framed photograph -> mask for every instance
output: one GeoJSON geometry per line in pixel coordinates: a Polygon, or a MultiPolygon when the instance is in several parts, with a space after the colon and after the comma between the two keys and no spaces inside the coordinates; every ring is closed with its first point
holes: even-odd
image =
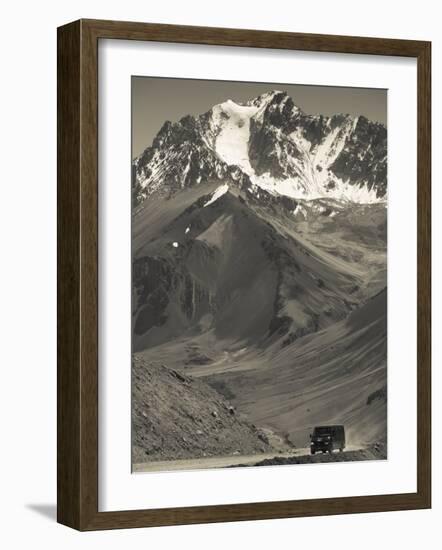
{"type": "Polygon", "coordinates": [[[58,522],[80,530],[91,530],[427,508],[431,507],[430,390],[430,118],[430,42],[87,20],[80,20],[58,28],[58,522]]]}

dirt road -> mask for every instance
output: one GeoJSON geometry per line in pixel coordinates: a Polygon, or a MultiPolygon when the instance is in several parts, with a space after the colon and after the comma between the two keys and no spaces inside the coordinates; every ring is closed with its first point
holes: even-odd
{"type": "MultiPolygon", "coordinates": [[[[323,455],[321,454],[311,457],[309,448],[304,448],[294,449],[289,452],[280,453],[275,456],[275,452],[245,456],[235,455],[215,457],[205,457],[194,459],[190,459],[171,461],[159,461],[134,464],[133,469],[134,473],[165,471],[164,472],[219,468],[223,468],[235,466],[253,466],[263,462],[269,465],[276,464],[290,464],[292,460],[296,463],[311,462],[310,458],[315,462],[329,461],[356,460],[359,459],[352,456],[357,452],[363,452],[355,447],[350,447],[343,453],[336,452],[331,455],[323,455]]],[[[365,459],[361,457],[359,460],[365,459]]]]}
{"type": "MultiPolygon", "coordinates": [[[[190,459],[171,461],[159,461],[135,464],[133,466],[133,473],[142,472],[177,471],[200,469],[219,468],[223,468],[240,464],[243,465],[253,465],[263,460],[275,458],[275,452],[256,455],[243,456],[237,455],[214,457],[205,457],[194,459],[190,459]]],[[[277,455],[285,458],[307,454],[308,449],[299,449],[289,452],[277,455]]]]}

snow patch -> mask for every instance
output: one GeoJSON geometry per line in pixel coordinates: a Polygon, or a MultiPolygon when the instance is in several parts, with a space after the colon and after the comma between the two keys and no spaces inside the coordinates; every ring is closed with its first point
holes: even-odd
{"type": "Polygon", "coordinates": [[[237,165],[248,174],[253,172],[249,159],[248,150],[248,145],[250,133],[250,119],[257,113],[258,109],[256,106],[244,106],[238,105],[229,99],[228,101],[214,107],[213,111],[214,121],[217,132],[217,136],[215,142],[215,151],[221,159],[229,165],[237,165]]]}
{"type": "Polygon", "coordinates": [[[319,213],[323,213],[327,210],[326,209],[323,205],[313,204],[311,208],[314,211],[319,213]]]}
{"type": "Polygon", "coordinates": [[[304,207],[299,204],[298,204],[293,211],[293,214],[296,216],[302,216],[305,220],[307,217],[307,213],[304,207]]]}
{"type": "Polygon", "coordinates": [[[328,196],[348,202],[353,202],[361,204],[372,204],[386,202],[386,197],[378,197],[375,189],[370,189],[367,183],[357,185],[353,185],[346,182],[342,182],[342,180],[338,180],[338,184],[335,188],[333,193],[328,196]]]}
{"type": "Polygon", "coordinates": [[[188,161],[186,166],[184,170],[183,171],[181,181],[181,188],[183,188],[184,187],[187,175],[190,169],[190,161],[188,161]]]}
{"type": "Polygon", "coordinates": [[[204,204],[204,208],[212,204],[216,201],[222,196],[229,190],[229,186],[228,184],[224,184],[220,186],[219,186],[212,195],[210,199],[204,204]]]}
{"type": "Polygon", "coordinates": [[[174,248],[178,248],[179,244],[179,243],[175,241],[175,242],[172,243],[172,245],[174,248]]]}

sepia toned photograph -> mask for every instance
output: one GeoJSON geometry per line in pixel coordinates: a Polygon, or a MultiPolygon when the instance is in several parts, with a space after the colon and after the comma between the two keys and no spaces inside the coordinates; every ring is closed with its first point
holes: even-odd
{"type": "Polygon", "coordinates": [[[387,460],[387,89],[376,89],[140,77],[132,76],[132,334],[132,469],[137,472],[387,460]]]}

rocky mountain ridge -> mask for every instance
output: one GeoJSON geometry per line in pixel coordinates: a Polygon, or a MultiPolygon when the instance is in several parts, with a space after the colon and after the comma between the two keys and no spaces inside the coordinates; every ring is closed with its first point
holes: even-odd
{"type": "Polygon", "coordinates": [[[328,198],[358,203],[373,203],[385,201],[387,190],[387,129],[381,124],[372,122],[363,116],[356,117],[340,114],[331,116],[309,115],[298,108],[286,92],[272,91],[241,104],[230,100],[215,106],[209,111],[199,116],[185,116],[178,122],[166,121],[152,143],[133,163],[133,201],[135,205],[142,203],[146,197],[154,193],[169,196],[184,188],[215,182],[232,185],[240,189],[265,190],[274,195],[307,200],[321,198],[328,198]]]}

